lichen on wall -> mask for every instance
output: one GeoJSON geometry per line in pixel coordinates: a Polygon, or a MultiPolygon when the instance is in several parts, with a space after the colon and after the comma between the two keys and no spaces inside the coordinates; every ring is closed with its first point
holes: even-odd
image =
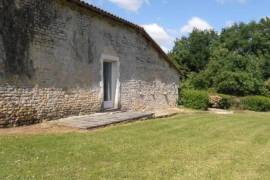
{"type": "Polygon", "coordinates": [[[29,49],[34,37],[36,31],[35,30],[41,27],[47,27],[54,21],[56,13],[51,9],[52,0],[39,0],[31,1],[23,0],[25,1],[11,0],[1,0],[0,9],[0,33],[2,48],[0,51],[5,55],[2,55],[3,72],[5,77],[9,77],[14,75],[25,76],[29,78],[33,77],[34,71],[32,59],[29,58],[29,49]]]}

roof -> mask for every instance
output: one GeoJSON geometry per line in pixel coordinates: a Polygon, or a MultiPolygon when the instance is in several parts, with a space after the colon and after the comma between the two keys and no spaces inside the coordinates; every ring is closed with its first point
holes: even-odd
{"type": "Polygon", "coordinates": [[[95,6],[89,4],[83,1],[79,0],[65,0],[67,1],[75,4],[80,7],[85,8],[102,16],[109,18],[114,21],[116,21],[129,27],[137,31],[138,32],[152,44],[152,45],[169,64],[173,67],[179,72],[180,72],[179,68],[178,67],[167,55],[161,48],[151,37],[145,30],[145,29],[135,24],[124,19],[114,15],[110,13],[95,6]]]}

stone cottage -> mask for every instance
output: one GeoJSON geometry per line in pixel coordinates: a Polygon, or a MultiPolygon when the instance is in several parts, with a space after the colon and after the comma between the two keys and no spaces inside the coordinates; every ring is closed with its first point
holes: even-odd
{"type": "Polygon", "coordinates": [[[8,127],[35,123],[44,120],[50,120],[72,115],[87,114],[112,109],[135,110],[146,110],[157,108],[175,107],[177,101],[179,74],[177,68],[150,36],[146,33],[144,29],[136,25],[93,6],[77,0],[0,0],[0,127],[8,127]]]}

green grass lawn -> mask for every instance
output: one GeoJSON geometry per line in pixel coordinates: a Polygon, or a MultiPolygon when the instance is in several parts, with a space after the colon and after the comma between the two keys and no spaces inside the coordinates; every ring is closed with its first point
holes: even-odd
{"type": "Polygon", "coordinates": [[[83,133],[76,133],[31,135],[0,135],[0,179],[256,179],[270,179],[270,113],[253,113],[249,112],[232,115],[217,115],[205,113],[183,114],[171,118],[139,122],[116,126],[83,133]]]}

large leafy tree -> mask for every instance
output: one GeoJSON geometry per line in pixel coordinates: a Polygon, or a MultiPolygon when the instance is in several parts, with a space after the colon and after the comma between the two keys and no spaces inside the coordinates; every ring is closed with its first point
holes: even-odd
{"type": "Polygon", "coordinates": [[[211,81],[211,87],[215,88],[219,92],[228,94],[239,95],[260,94],[263,84],[262,75],[260,71],[260,63],[257,63],[260,61],[256,56],[252,55],[243,55],[236,52],[232,52],[219,57],[213,57],[206,71],[209,75],[208,77],[211,81]]]}
{"type": "Polygon", "coordinates": [[[192,33],[187,37],[183,37],[180,39],[176,40],[175,45],[173,49],[170,54],[170,56],[181,66],[185,73],[185,75],[191,72],[199,72],[205,68],[209,60],[210,54],[210,50],[212,42],[217,38],[217,34],[213,31],[202,31],[195,29],[194,29],[192,33]]]}
{"type": "Polygon", "coordinates": [[[269,86],[270,78],[270,18],[264,18],[257,22],[243,23],[235,24],[231,27],[225,28],[219,34],[209,31],[202,31],[194,30],[189,36],[176,41],[175,46],[171,54],[171,55],[178,64],[186,69],[186,75],[189,77],[186,80],[187,87],[202,89],[212,88],[219,92],[228,94],[239,95],[260,94],[264,94],[266,89],[270,90],[269,86]]]}

